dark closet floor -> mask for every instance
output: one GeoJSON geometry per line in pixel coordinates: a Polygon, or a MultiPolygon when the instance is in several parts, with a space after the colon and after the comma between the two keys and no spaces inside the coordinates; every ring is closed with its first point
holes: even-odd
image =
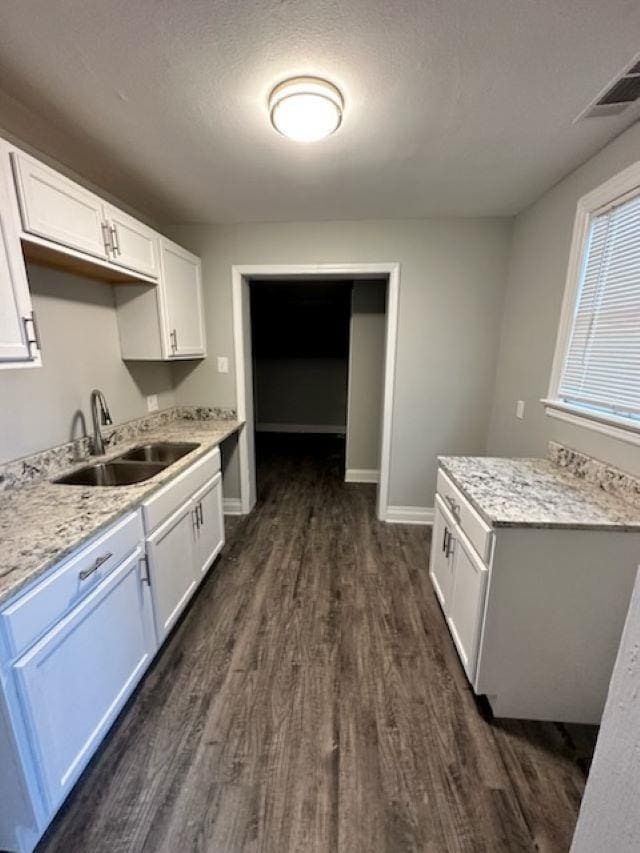
{"type": "Polygon", "coordinates": [[[568,851],[596,732],[595,728],[511,721],[489,723],[481,714],[459,663],[427,575],[429,530],[423,527],[380,524],[374,516],[375,486],[343,484],[343,442],[333,437],[265,437],[259,440],[259,504],[249,517],[229,520],[225,551],[40,846],[41,851],[274,851],[345,851],[430,851],[568,851]]]}

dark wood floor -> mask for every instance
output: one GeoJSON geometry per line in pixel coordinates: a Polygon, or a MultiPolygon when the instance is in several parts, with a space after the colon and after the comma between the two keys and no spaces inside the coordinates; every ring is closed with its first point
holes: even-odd
{"type": "Polygon", "coordinates": [[[251,516],[231,521],[224,553],[40,846],[42,851],[274,851],[364,851],[492,851],[568,851],[595,735],[594,728],[520,722],[488,722],[480,712],[469,689],[427,577],[428,528],[383,524],[374,519],[374,486],[344,485],[342,447],[335,438],[270,438],[259,445],[259,504],[251,516]]]}

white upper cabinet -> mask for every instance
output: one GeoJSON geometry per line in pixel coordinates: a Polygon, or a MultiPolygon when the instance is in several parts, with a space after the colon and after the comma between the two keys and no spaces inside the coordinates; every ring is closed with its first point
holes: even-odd
{"type": "Polygon", "coordinates": [[[5,367],[23,364],[40,364],[40,356],[37,334],[23,256],[20,248],[18,213],[12,184],[8,151],[0,140],[0,366],[5,367]]]}
{"type": "MultiPolygon", "coordinates": [[[[20,151],[12,151],[12,158],[24,236],[29,240],[32,236],[51,248],[52,244],[99,259],[104,265],[129,270],[146,278],[158,278],[157,233],[138,220],[103,200],[98,196],[52,169],[20,151]]],[[[119,272],[116,280],[125,278],[119,272]]]]}
{"type": "Polygon", "coordinates": [[[99,197],[24,153],[14,151],[12,155],[23,228],[28,234],[58,243],[103,259],[108,259],[108,234],[103,212],[103,202],[99,197]]]}
{"type": "Polygon", "coordinates": [[[109,204],[104,204],[104,215],[108,230],[110,258],[113,263],[152,277],[158,277],[157,234],[152,230],[139,221],[109,204]]]}
{"type": "Polygon", "coordinates": [[[204,356],[206,352],[203,312],[201,273],[201,263],[199,258],[164,237],[160,237],[160,248],[162,271],[162,298],[164,302],[165,342],[165,352],[169,358],[184,358],[204,356]]]}
{"type": "Polygon", "coordinates": [[[26,274],[25,259],[114,284],[127,284],[126,288],[115,288],[122,358],[133,360],[178,360],[204,358],[206,353],[200,259],[110,203],[10,144],[0,139],[0,366],[40,363],[39,347],[26,274]]]}
{"type": "Polygon", "coordinates": [[[144,285],[116,288],[116,301],[122,358],[130,360],[181,360],[202,358],[206,355],[200,259],[162,236],[158,236],[156,244],[160,260],[160,276],[157,288],[144,285]]]}

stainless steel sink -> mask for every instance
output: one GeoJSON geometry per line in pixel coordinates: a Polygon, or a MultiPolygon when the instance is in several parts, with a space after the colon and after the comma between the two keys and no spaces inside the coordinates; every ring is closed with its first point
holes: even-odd
{"type": "Polygon", "coordinates": [[[113,461],[86,466],[67,475],[54,480],[55,483],[70,485],[101,486],[122,486],[143,482],[168,467],[168,463],[154,462],[117,461],[113,461]]]}
{"type": "Polygon", "coordinates": [[[171,464],[199,447],[199,443],[153,443],[144,445],[134,448],[118,457],[118,460],[132,460],[146,462],[161,462],[167,465],[171,464]]]}

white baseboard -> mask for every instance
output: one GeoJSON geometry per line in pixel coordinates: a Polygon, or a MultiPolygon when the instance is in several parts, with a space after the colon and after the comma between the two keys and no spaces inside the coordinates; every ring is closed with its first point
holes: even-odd
{"type": "Polygon", "coordinates": [[[346,425],[320,425],[279,423],[256,423],[256,432],[298,433],[344,434],[346,434],[346,425]]]}
{"type": "Polygon", "coordinates": [[[384,520],[389,523],[418,524],[416,525],[432,525],[434,518],[434,508],[430,507],[408,506],[388,506],[386,512],[384,520]]]}
{"type": "Polygon", "coordinates": [[[379,483],[379,470],[375,469],[346,469],[345,482],[350,483],[379,483]]]}
{"type": "Polygon", "coordinates": [[[223,511],[225,515],[242,515],[242,501],[238,498],[223,498],[223,511]]]}

